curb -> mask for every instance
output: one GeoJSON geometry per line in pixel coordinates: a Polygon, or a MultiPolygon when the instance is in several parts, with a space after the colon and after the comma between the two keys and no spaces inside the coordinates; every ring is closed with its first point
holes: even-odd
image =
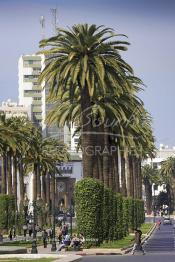
{"type": "MultiPolygon", "coordinates": [[[[152,228],[148,231],[147,235],[143,238],[141,244],[144,244],[147,240],[152,234],[156,228],[156,223],[155,223],[152,228]]],[[[133,245],[129,246],[128,248],[124,249],[123,255],[124,254],[128,254],[132,249],[133,245]]]]}
{"type": "Polygon", "coordinates": [[[101,255],[99,256],[104,255],[122,255],[122,253],[111,253],[113,252],[108,253],[99,252],[95,253],[87,253],[77,254],[75,255],[84,256],[96,256],[101,255]]]}
{"type": "Polygon", "coordinates": [[[3,259],[17,258],[22,259],[27,259],[32,262],[34,260],[32,259],[47,258],[52,258],[54,262],[61,262],[59,261],[66,262],[77,262],[81,261],[82,257],[79,255],[67,255],[69,256],[63,255],[47,254],[12,254],[8,255],[0,255],[0,258],[3,259]]]}

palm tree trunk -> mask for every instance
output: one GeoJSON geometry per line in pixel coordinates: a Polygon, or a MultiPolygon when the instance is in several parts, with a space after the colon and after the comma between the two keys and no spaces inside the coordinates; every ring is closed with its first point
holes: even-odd
{"type": "MultiPolygon", "coordinates": [[[[51,198],[51,205],[52,215],[54,214],[55,206],[55,176],[53,173],[51,176],[50,190],[51,198]]],[[[53,215],[52,217],[52,226],[53,224],[53,218],[54,220],[53,215]]]]}
{"type": "Polygon", "coordinates": [[[114,172],[115,188],[116,193],[120,193],[120,185],[119,170],[118,157],[118,153],[117,151],[116,155],[113,156],[113,160],[114,172]]]}
{"type": "Polygon", "coordinates": [[[142,199],[142,179],[141,164],[141,160],[139,157],[138,162],[138,168],[137,166],[138,170],[138,198],[141,199],[142,199]]]}
{"type": "Polygon", "coordinates": [[[6,164],[7,161],[6,160],[6,155],[7,154],[3,153],[2,158],[2,170],[1,168],[2,172],[2,194],[6,194],[7,192],[7,179],[6,164]]]}
{"type": "Polygon", "coordinates": [[[7,155],[7,170],[8,184],[8,195],[12,195],[12,169],[11,156],[11,152],[8,152],[7,155]]]}
{"type": "Polygon", "coordinates": [[[126,174],[125,169],[125,161],[124,154],[125,153],[121,152],[121,181],[122,191],[122,195],[126,197],[127,195],[126,179],[126,175],[125,172],[126,174]]]}
{"type": "Polygon", "coordinates": [[[13,157],[13,193],[15,197],[15,205],[17,209],[17,159],[15,155],[13,157]]]}
{"type": "Polygon", "coordinates": [[[40,169],[40,164],[37,164],[37,171],[38,169],[37,174],[37,199],[40,199],[41,197],[41,184],[40,169]]]}
{"type": "Polygon", "coordinates": [[[136,199],[138,196],[138,189],[137,191],[138,187],[138,174],[137,170],[138,172],[137,167],[137,161],[136,157],[133,156],[132,159],[133,176],[134,193],[134,198],[136,199]]]}
{"type": "Polygon", "coordinates": [[[36,163],[34,163],[34,167],[33,182],[33,201],[36,201],[37,197],[37,180],[38,172],[38,168],[36,163]]]}
{"type": "Polygon", "coordinates": [[[47,173],[46,178],[46,202],[50,207],[50,175],[51,174],[47,173]]]}
{"type": "Polygon", "coordinates": [[[21,158],[18,165],[19,167],[19,176],[20,192],[20,208],[22,211],[23,206],[24,196],[24,173],[23,166],[23,162],[22,158],[21,158]]]}
{"type": "MultiPolygon", "coordinates": [[[[92,177],[93,175],[93,161],[95,161],[94,150],[93,138],[92,131],[91,111],[91,106],[89,94],[87,86],[86,86],[82,89],[81,96],[81,115],[82,129],[81,138],[82,152],[83,172],[83,176],[86,177],[92,177]]],[[[95,139],[95,134],[94,137],[95,139]]]]}
{"type": "Polygon", "coordinates": [[[127,165],[127,189],[128,197],[134,197],[134,192],[133,177],[133,171],[132,158],[133,157],[129,156],[128,155],[126,163],[127,165]]]}
{"type": "MultiPolygon", "coordinates": [[[[109,176],[108,174],[109,178],[109,186],[112,190],[116,190],[114,188],[114,174],[112,164],[110,164],[109,167],[109,176]]],[[[109,158],[110,163],[112,163],[113,158],[111,155],[109,158]]]]}
{"type": "Polygon", "coordinates": [[[152,210],[152,185],[148,182],[150,181],[146,181],[144,182],[145,186],[146,201],[146,204],[147,214],[151,214],[152,210]]]}
{"type": "Polygon", "coordinates": [[[103,160],[102,156],[100,156],[97,158],[98,164],[99,176],[99,180],[103,183],[104,183],[103,172],[103,160]]]}
{"type": "Polygon", "coordinates": [[[41,190],[42,195],[42,199],[45,204],[46,202],[46,174],[43,173],[41,177],[42,179],[42,192],[41,190]]]}
{"type": "Polygon", "coordinates": [[[109,141],[108,128],[106,127],[104,127],[104,142],[103,157],[103,174],[104,184],[105,186],[109,187],[109,141]]]}
{"type": "Polygon", "coordinates": [[[48,172],[46,175],[46,201],[48,210],[47,211],[47,216],[46,221],[47,219],[47,224],[51,224],[50,215],[49,216],[51,209],[51,202],[50,191],[51,187],[50,180],[50,175],[48,172]]]}

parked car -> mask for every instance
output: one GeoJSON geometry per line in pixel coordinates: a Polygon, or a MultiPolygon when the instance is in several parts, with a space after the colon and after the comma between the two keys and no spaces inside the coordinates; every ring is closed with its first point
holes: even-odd
{"type": "Polygon", "coordinates": [[[163,224],[166,225],[171,225],[172,223],[171,219],[169,218],[171,217],[164,217],[163,224]]]}

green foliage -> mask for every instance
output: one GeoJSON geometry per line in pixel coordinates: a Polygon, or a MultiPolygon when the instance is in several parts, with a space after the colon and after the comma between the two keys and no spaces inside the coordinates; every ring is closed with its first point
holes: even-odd
{"type": "Polygon", "coordinates": [[[14,225],[15,221],[15,200],[14,196],[10,195],[0,195],[0,228],[1,230],[8,229],[14,225]]]}
{"type": "Polygon", "coordinates": [[[129,217],[129,199],[127,198],[123,198],[123,236],[126,236],[129,232],[129,223],[128,225],[129,217]]]}
{"type": "Polygon", "coordinates": [[[75,189],[75,200],[76,204],[77,220],[78,231],[84,234],[85,237],[88,245],[98,245],[100,242],[101,236],[102,222],[103,198],[103,188],[102,184],[95,180],[90,178],[85,178],[77,183],[75,189]]]}
{"type": "Polygon", "coordinates": [[[101,243],[121,239],[129,233],[129,229],[132,230],[136,227],[140,227],[144,220],[144,205],[142,200],[135,199],[129,198],[124,198],[119,194],[114,193],[111,189],[105,187],[98,181],[94,179],[90,178],[85,178],[77,183],[75,187],[75,199],[77,218],[77,222],[78,232],[84,234],[86,241],[86,245],[87,247],[99,245],[101,243]]]}

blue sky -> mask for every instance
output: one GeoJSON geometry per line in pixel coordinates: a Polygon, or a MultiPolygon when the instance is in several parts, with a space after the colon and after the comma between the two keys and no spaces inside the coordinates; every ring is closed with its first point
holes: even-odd
{"type": "Polygon", "coordinates": [[[94,23],[107,26],[112,27],[119,33],[126,34],[130,43],[129,50],[122,55],[133,67],[136,75],[140,77],[147,87],[140,95],[144,101],[146,107],[153,117],[153,125],[156,138],[157,144],[161,143],[171,145],[175,145],[174,101],[175,93],[174,83],[175,67],[175,1],[170,0],[87,0],[24,0],[0,0],[0,30],[1,34],[0,53],[0,102],[10,98],[17,101],[18,97],[18,59],[21,54],[31,54],[39,50],[38,43],[41,38],[42,33],[39,21],[41,15],[45,16],[46,22],[45,37],[51,36],[52,30],[50,8],[58,8],[58,25],[62,27],[69,26],[78,23],[94,23]]]}

